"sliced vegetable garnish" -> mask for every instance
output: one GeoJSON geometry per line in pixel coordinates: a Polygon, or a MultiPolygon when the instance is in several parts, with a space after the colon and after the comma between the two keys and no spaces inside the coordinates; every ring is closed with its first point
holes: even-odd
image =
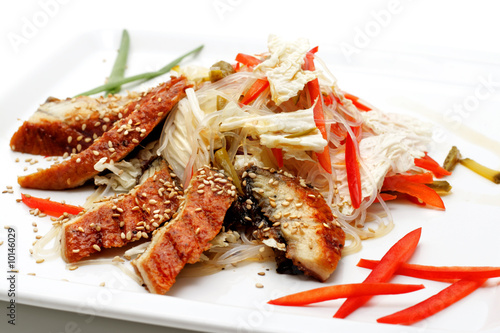
{"type": "Polygon", "coordinates": [[[368,107],[360,102],[359,101],[359,97],[353,95],[348,93],[344,93],[344,97],[350,100],[357,109],[363,111],[369,111],[372,109],[368,107]]]}
{"type": "MultiPolygon", "coordinates": [[[[364,283],[387,282],[394,274],[398,270],[402,263],[406,262],[413,254],[419,241],[421,234],[421,228],[417,228],[406,235],[393,245],[382,258],[377,266],[372,271],[364,281],[364,283]]],[[[334,318],[344,318],[363,305],[372,297],[370,296],[361,296],[357,297],[349,297],[335,313],[334,318]]]]}
{"type": "Polygon", "coordinates": [[[459,162],[462,157],[461,156],[460,152],[456,146],[453,146],[450,150],[443,164],[443,168],[448,171],[453,171],[455,167],[459,162]]]}
{"type": "Polygon", "coordinates": [[[229,158],[229,156],[226,149],[225,148],[221,148],[215,152],[215,160],[218,165],[232,178],[233,182],[239,193],[243,195],[243,191],[240,180],[236,171],[233,164],[231,162],[229,158]]]}
{"type": "Polygon", "coordinates": [[[407,293],[419,290],[425,287],[421,284],[419,285],[407,284],[378,283],[356,283],[352,284],[345,284],[329,286],[314,289],[289,295],[269,301],[269,304],[285,306],[302,306],[315,303],[341,298],[364,296],[382,295],[407,293]]]}
{"type": "Polygon", "coordinates": [[[241,53],[238,53],[235,59],[238,62],[250,68],[251,68],[261,63],[261,61],[255,57],[253,56],[241,53]]]}
{"type": "Polygon", "coordinates": [[[276,160],[276,162],[279,168],[282,168],[284,164],[283,159],[283,152],[281,148],[271,148],[271,150],[276,160]]]}
{"type": "MultiPolygon", "coordinates": [[[[379,193],[379,197],[380,196],[382,200],[387,201],[393,200],[397,198],[397,195],[395,195],[388,193],[379,193]]],[[[379,202],[378,198],[373,202],[379,202]]]]}
{"type": "Polygon", "coordinates": [[[315,131],[316,129],[316,127],[305,130],[304,131],[291,134],[285,136],[285,138],[294,138],[304,136],[309,134],[315,131]]]}
{"type": "Polygon", "coordinates": [[[500,171],[497,171],[484,166],[473,160],[469,158],[465,158],[460,160],[460,163],[472,171],[485,178],[495,183],[496,184],[500,184],[500,171]]]}
{"type": "MultiPolygon", "coordinates": [[[[325,140],[328,140],[324,119],[323,104],[321,90],[319,84],[319,80],[316,78],[306,84],[310,97],[311,103],[314,103],[314,109],[313,109],[316,126],[319,130],[325,140]]],[[[328,144],[324,148],[323,152],[317,153],[316,154],[319,163],[327,173],[332,173],[331,166],[331,161],[328,144]]],[[[315,48],[306,54],[305,62],[304,66],[306,70],[313,71],[315,70],[314,60],[314,56],[313,52],[317,52],[317,48],[315,48]]]]}
{"type": "Polygon", "coordinates": [[[485,278],[478,280],[459,280],[443,290],[427,299],[415,305],[390,315],[377,319],[377,322],[382,323],[395,324],[410,325],[437,313],[465,297],[480,287],[485,282],[485,278]]]}
{"type": "Polygon", "coordinates": [[[345,158],[347,178],[350,197],[352,205],[355,209],[359,208],[362,200],[361,179],[356,149],[354,142],[351,136],[347,135],[346,139],[345,148],[345,158]]]}
{"type": "MultiPolygon", "coordinates": [[[[123,30],[120,45],[117,56],[114,63],[111,73],[108,79],[108,83],[112,83],[124,78],[125,69],[126,69],[129,50],[130,42],[130,38],[127,30],[123,30]]],[[[109,89],[105,92],[105,95],[118,93],[121,89],[121,86],[116,86],[116,87],[109,89]]]]}
{"type": "Polygon", "coordinates": [[[252,85],[244,96],[240,102],[244,105],[247,105],[254,101],[261,94],[269,87],[269,81],[266,79],[257,79],[252,85]]]}
{"type": "MultiPolygon", "coordinates": [[[[396,274],[408,276],[417,278],[433,280],[444,279],[469,279],[469,280],[500,277],[500,267],[484,266],[434,266],[403,263],[396,272],[396,274]]],[[[361,259],[356,266],[365,268],[372,269],[377,265],[379,261],[375,260],[361,259]]]]}
{"type": "Polygon", "coordinates": [[[395,177],[399,179],[403,179],[403,180],[417,183],[426,184],[430,184],[434,182],[432,173],[428,172],[424,173],[418,174],[399,174],[392,176],[387,177],[385,178],[390,178],[395,177]]]}
{"type": "MultiPolygon", "coordinates": [[[[428,205],[444,210],[445,208],[444,204],[441,198],[437,193],[437,192],[424,184],[409,180],[407,175],[393,175],[395,176],[386,177],[382,187],[382,191],[392,191],[407,194],[416,198],[428,205]]],[[[415,175],[411,175],[411,177],[415,175]]]]}
{"type": "Polygon", "coordinates": [[[420,158],[416,158],[414,161],[416,166],[432,172],[436,178],[441,178],[445,176],[451,175],[451,172],[445,169],[438,164],[435,160],[430,157],[425,153],[424,157],[420,158]]]}
{"type": "Polygon", "coordinates": [[[79,94],[75,95],[75,97],[82,95],[91,95],[112,89],[124,85],[124,84],[140,80],[149,80],[169,72],[172,68],[178,64],[185,58],[191,55],[197,54],[201,51],[204,46],[202,45],[177,58],[168,64],[157,71],[152,72],[148,72],[121,79],[114,82],[108,83],[97,87],[79,94]]]}
{"type": "Polygon", "coordinates": [[[447,193],[451,191],[452,187],[447,181],[434,181],[431,183],[426,184],[426,185],[434,190],[438,193],[447,193]]]}
{"type": "Polygon", "coordinates": [[[75,215],[83,211],[83,208],[81,207],[53,201],[46,199],[34,197],[30,195],[21,193],[22,202],[32,209],[37,209],[41,212],[51,216],[58,217],[66,213],[70,214],[75,215]]]}

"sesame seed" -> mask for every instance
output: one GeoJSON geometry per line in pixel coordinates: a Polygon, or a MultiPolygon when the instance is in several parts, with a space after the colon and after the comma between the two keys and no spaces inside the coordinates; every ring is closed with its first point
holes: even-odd
{"type": "Polygon", "coordinates": [[[79,253],[80,251],[80,249],[75,249],[71,252],[75,253],[79,253]]]}
{"type": "Polygon", "coordinates": [[[92,153],[96,156],[98,156],[99,155],[99,151],[95,150],[93,150],[92,153]]]}
{"type": "Polygon", "coordinates": [[[198,235],[200,231],[200,228],[198,227],[195,232],[196,235],[198,235]]]}
{"type": "Polygon", "coordinates": [[[255,173],[251,172],[247,174],[249,175],[248,176],[253,179],[257,177],[257,175],[255,173]]]}
{"type": "Polygon", "coordinates": [[[265,276],[265,272],[258,272],[258,275],[261,276],[265,276]]]}
{"type": "Polygon", "coordinates": [[[46,260],[44,259],[37,259],[36,262],[37,264],[42,263],[46,260]]]}
{"type": "Polygon", "coordinates": [[[77,269],[79,267],[77,266],[73,266],[69,267],[70,268],[68,269],[72,271],[77,269]]]}
{"type": "Polygon", "coordinates": [[[264,287],[263,284],[259,283],[256,283],[255,287],[258,288],[263,288],[264,287]]]}
{"type": "Polygon", "coordinates": [[[94,244],[93,247],[96,251],[101,251],[101,248],[96,244],[94,244]]]}
{"type": "Polygon", "coordinates": [[[195,212],[199,212],[202,211],[202,208],[197,208],[196,207],[195,212]]]}
{"type": "Polygon", "coordinates": [[[313,198],[313,199],[317,197],[313,194],[308,194],[308,197],[313,198]]]}

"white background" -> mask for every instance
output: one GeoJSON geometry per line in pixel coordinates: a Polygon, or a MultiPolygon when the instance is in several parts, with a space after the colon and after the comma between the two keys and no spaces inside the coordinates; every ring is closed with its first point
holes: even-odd
{"type": "MultiPolygon", "coordinates": [[[[408,0],[392,1],[251,1],[229,0],[177,1],[82,1],[71,0],[3,1],[0,13],[0,101],[20,82],[29,81],[32,70],[55,54],[70,41],[78,40],[80,35],[89,32],[106,30],[119,31],[124,28],[130,31],[144,31],[186,34],[203,40],[216,38],[231,43],[244,44],[245,40],[265,41],[270,32],[291,38],[306,37],[320,45],[335,48],[351,46],[360,50],[364,48],[440,54],[478,61],[483,59],[500,65],[500,22],[497,1],[412,1],[408,0]],[[362,40],[362,31],[371,36],[362,40]]],[[[162,328],[95,317],[91,323],[86,323],[80,315],[25,306],[19,306],[18,312],[20,327],[6,327],[4,317],[0,321],[1,332],[106,332],[110,331],[131,332],[181,332],[181,330],[162,328]]],[[[0,105],[1,118],[17,110],[7,110],[0,105]]],[[[353,65],[362,61],[353,54],[351,60],[353,65]]],[[[4,308],[5,303],[0,301],[0,308],[4,308]]],[[[12,133],[1,133],[3,137],[12,133]]]]}

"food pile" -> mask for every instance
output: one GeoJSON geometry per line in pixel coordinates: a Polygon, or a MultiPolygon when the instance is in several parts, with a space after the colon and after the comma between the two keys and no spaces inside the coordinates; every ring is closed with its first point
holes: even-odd
{"type": "MultiPolygon", "coordinates": [[[[339,87],[335,78],[318,56],[319,50],[304,39],[289,42],[270,35],[266,52],[251,55],[239,53],[232,62],[220,61],[208,68],[176,65],[186,56],[202,48],[197,49],[181,57],[161,70],[172,74],[169,80],[143,93],[118,94],[121,85],[131,81],[122,77],[125,66],[119,65],[107,85],[90,91],[92,95],[105,90],[111,93],[98,97],[81,95],[63,100],[50,98],[20,128],[11,139],[12,150],[34,154],[67,155],[67,159],[48,168],[19,178],[20,187],[60,191],[93,182],[98,188],[81,208],[26,196],[22,200],[32,208],[45,209],[55,216],[55,229],[46,240],[36,245],[33,255],[42,257],[50,237],[56,237],[55,248],[70,265],[92,259],[106,249],[138,242],[139,248],[130,259],[136,273],[151,293],[166,294],[186,264],[202,263],[221,269],[227,264],[273,256],[279,273],[304,274],[325,282],[335,270],[341,256],[358,251],[363,239],[381,236],[392,229],[393,223],[385,201],[399,198],[437,209],[446,209],[440,196],[451,188],[445,180],[434,180],[451,174],[426,154],[432,131],[429,126],[413,118],[385,113],[339,87]]],[[[126,61],[126,56],[120,53],[117,60],[126,61]]],[[[148,73],[141,78],[154,77],[157,73],[148,73]]],[[[129,43],[122,42],[121,52],[129,43]]]]}

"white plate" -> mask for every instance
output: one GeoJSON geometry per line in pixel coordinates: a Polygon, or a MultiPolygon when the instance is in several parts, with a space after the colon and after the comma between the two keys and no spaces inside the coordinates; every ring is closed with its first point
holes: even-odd
{"type": "MultiPolygon", "coordinates": [[[[50,219],[30,216],[27,207],[14,201],[20,197],[21,190],[16,183],[16,176],[35,171],[42,163],[31,165],[23,161],[28,157],[42,161],[44,157],[36,157],[12,152],[8,145],[11,136],[21,123],[49,96],[66,97],[100,84],[109,73],[119,38],[119,32],[98,32],[80,36],[70,45],[54,54],[50,62],[39,66],[19,87],[13,87],[0,104],[8,113],[2,114],[0,152],[4,156],[0,187],[13,186],[14,194],[0,194],[2,224],[16,230],[17,302],[26,304],[167,326],[205,331],[274,332],[329,332],[339,330],[387,332],[400,331],[400,327],[376,324],[376,319],[416,303],[444,288],[446,284],[397,276],[392,281],[406,283],[425,283],[426,289],[412,294],[376,297],[344,321],[330,318],[343,300],[303,308],[271,307],[265,302],[277,296],[321,286],[317,282],[301,277],[277,275],[272,262],[245,264],[210,276],[179,279],[167,296],[151,295],[116,268],[111,266],[86,266],[70,272],[60,258],[37,265],[28,253],[37,234],[43,235],[51,226],[50,219]],[[36,235],[33,231],[32,222],[36,222],[39,230],[36,235]],[[257,282],[264,284],[262,290],[255,287],[257,282]],[[267,271],[265,276],[257,275],[262,271],[267,271]]],[[[488,63],[411,53],[385,53],[366,50],[353,66],[335,49],[320,43],[320,55],[337,77],[342,88],[362,97],[386,111],[411,114],[437,123],[435,140],[430,154],[441,162],[451,145],[457,145],[465,155],[497,169],[500,165],[499,136],[500,113],[499,88],[495,80],[499,75],[497,67],[488,63]],[[482,146],[475,143],[478,133],[484,135],[482,146]],[[462,105],[462,114],[450,108],[455,104],[462,105]],[[491,86],[484,86],[484,80],[494,81],[491,86]],[[489,140],[497,144],[485,147],[489,140]]],[[[443,198],[447,208],[445,212],[399,203],[390,203],[396,227],[389,235],[379,239],[365,241],[362,252],[343,258],[337,270],[326,284],[361,282],[368,271],[354,266],[360,258],[379,259],[398,238],[417,227],[423,227],[421,242],[410,262],[435,265],[471,265],[500,266],[498,235],[500,231],[500,187],[459,166],[449,180],[453,186],[453,193],[443,198]]],[[[207,38],[146,33],[133,31],[128,73],[132,74],[159,68],[180,54],[202,43],[206,45],[202,55],[190,62],[207,65],[221,59],[232,60],[238,52],[258,53],[266,49],[265,41],[226,43],[207,38]]],[[[487,285],[460,302],[430,318],[407,328],[407,332],[426,331],[484,331],[500,329],[500,281],[492,278],[487,285]]],[[[90,187],[61,192],[22,190],[33,195],[80,204],[90,192],[90,187]]],[[[5,243],[0,247],[1,269],[7,272],[7,229],[0,228],[0,239],[5,243]]],[[[7,279],[0,279],[0,299],[9,301],[7,279]]],[[[154,85],[161,78],[138,88],[154,85]]]]}

